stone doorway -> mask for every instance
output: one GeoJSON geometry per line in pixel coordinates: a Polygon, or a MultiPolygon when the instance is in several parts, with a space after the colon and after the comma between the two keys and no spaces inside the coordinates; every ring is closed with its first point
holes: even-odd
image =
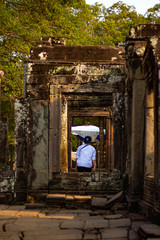
{"type": "Polygon", "coordinates": [[[109,171],[114,168],[113,167],[113,125],[111,111],[106,111],[99,109],[100,110],[96,109],[94,110],[92,109],[86,112],[82,111],[81,112],[71,111],[69,114],[69,119],[68,124],[69,122],[68,130],[69,128],[68,141],[68,171],[75,171],[76,161],[76,151],[77,147],[83,143],[83,142],[74,135],[72,134],[71,130],[71,126],[73,126],[78,122],[83,123],[83,125],[94,125],[94,124],[99,127],[100,131],[98,136],[97,139],[92,139],[92,146],[94,146],[96,150],[96,154],[97,170],[100,171],[109,171]]]}
{"type": "Polygon", "coordinates": [[[72,139],[71,128],[76,118],[82,118],[85,125],[85,118],[97,118],[98,127],[100,128],[99,139],[96,144],[97,156],[97,164],[99,171],[108,171],[112,170],[114,165],[113,142],[113,131],[112,108],[112,94],[109,93],[104,95],[92,94],[86,94],[88,95],[80,94],[64,94],[57,88],[53,85],[50,86],[50,110],[49,133],[49,170],[50,178],[52,178],[52,173],[59,172],[63,172],[65,173],[75,171],[74,163],[72,160],[72,139]],[[104,136],[104,128],[106,132],[106,136],[104,136]]]}

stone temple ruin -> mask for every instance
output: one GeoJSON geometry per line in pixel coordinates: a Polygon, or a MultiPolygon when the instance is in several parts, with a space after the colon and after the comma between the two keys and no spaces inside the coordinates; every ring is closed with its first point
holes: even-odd
{"type": "Polygon", "coordinates": [[[15,100],[15,142],[16,160],[14,183],[13,176],[2,175],[0,185],[2,200],[6,201],[11,200],[17,202],[26,202],[29,197],[35,200],[46,197],[50,193],[93,195],[104,195],[108,193],[115,193],[125,190],[129,211],[141,211],[156,223],[160,222],[160,190],[159,186],[160,178],[160,166],[159,162],[160,154],[160,126],[159,95],[160,67],[159,63],[160,51],[160,25],[140,25],[137,27],[130,29],[130,33],[123,45],[117,47],[101,46],[65,46],[65,38],[44,37],[31,49],[30,58],[24,65],[24,98],[15,100]],[[97,171],[94,176],[90,173],[83,174],[75,172],[72,159],[71,128],[75,118],[89,117],[99,119],[100,137],[97,154],[97,171]],[[104,141],[104,128],[106,132],[106,138],[104,141]]]}

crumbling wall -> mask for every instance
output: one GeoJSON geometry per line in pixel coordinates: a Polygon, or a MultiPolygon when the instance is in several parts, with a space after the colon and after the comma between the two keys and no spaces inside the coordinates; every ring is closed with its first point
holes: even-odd
{"type": "Polygon", "coordinates": [[[6,170],[8,158],[8,119],[4,118],[0,118],[0,172],[6,170]]]}
{"type": "MultiPolygon", "coordinates": [[[[68,150],[67,145],[68,127],[68,112],[73,110],[82,111],[80,110],[94,107],[103,108],[112,108],[114,102],[113,118],[118,120],[114,121],[116,130],[115,139],[121,134],[121,142],[124,142],[124,131],[119,128],[119,119],[123,124],[124,118],[123,108],[124,100],[123,96],[125,89],[125,84],[126,74],[122,57],[124,50],[122,47],[118,48],[103,46],[64,46],[64,38],[55,41],[55,38],[44,38],[38,43],[36,47],[31,48],[31,56],[29,61],[24,64],[24,96],[28,104],[24,114],[22,114],[23,110],[21,106],[21,114],[26,122],[27,126],[23,137],[18,137],[18,130],[16,140],[17,162],[19,162],[18,158],[20,157],[23,166],[19,173],[26,173],[27,190],[47,190],[48,179],[52,179],[52,173],[56,171],[68,172],[68,164],[67,160],[68,150]],[[21,149],[26,149],[25,155],[21,155],[21,149]],[[26,142],[23,142],[25,136],[26,142]],[[86,96],[87,100],[83,101],[86,96]]],[[[120,170],[125,169],[124,158],[124,152],[120,155],[116,155],[116,166],[120,170]]],[[[115,151],[119,151],[122,146],[115,144],[115,151]]],[[[19,122],[17,129],[22,128],[19,122]]]]}
{"type": "Polygon", "coordinates": [[[15,179],[14,171],[11,170],[7,170],[0,173],[0,203],[6,203],[8,204],[13,203],[14,195],[15,179]]]}
{"type": "Polygon", "coordinates": [[[27,149],[27,139],[28,141],[27,132],[28,129],[27,124],[27,118],[28,106],[29,104],[28,99],[16,99],[15,104],[15,200],[18,201],[25,201],[27,194],[27,188],[28,168],[27,149]]]}
{"type": "Polygon", "coordinates": [[[127,156],[131,156],[130,166],[131,165],[129,177],[129,187],[128,187],[130,199],[129,200],[130,206],[135,203],[139,203],[142,212],[144,212],[153,222],[158,223],[160,218],[159,213],[160,207],[159,198],[160,194],[159,183],[159,174],[160,170],[159,165],[160,148],[159,139],[159,78],[160,37],[159,35],[160,25],[141,25],[136,28],[132,29],[126,50],[127,56],[126,60],[128,71],[128,94],[132,93],[129,97],[129,106],[132,107],[130,123],[128,127],[130,126],[129,133],[131,137],[131,142],[128,148],[130,152],[127,156]]]}

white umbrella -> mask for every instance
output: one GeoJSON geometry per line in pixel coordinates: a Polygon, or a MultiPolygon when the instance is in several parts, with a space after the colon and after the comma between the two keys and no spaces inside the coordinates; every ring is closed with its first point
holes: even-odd
{"type": "Polygon", "coordinates": [[[72,134],[82,136],[80,137],[86,138],[84,137],[89,136],[93,139],[92,140],[96,139],[97,135],[99,135],[99,127],[92,125],[84,125],[80,126],[72,126],[71,129],[72,134]]]}

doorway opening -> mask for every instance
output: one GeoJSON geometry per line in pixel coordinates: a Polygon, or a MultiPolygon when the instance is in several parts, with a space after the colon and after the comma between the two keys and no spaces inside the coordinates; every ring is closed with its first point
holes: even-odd
{"type": "Polygon", "coordinates": [[[91,136],[92,140],[91,144],[96,150],[96,160],[97,170],[108,171],[109,171],[114,168],[113,167],[113,128],[112,117],[110,114],[106,114],[109,116],[71,116],[70,118],[69,135],[69,139],[68,160],[68,169],[70,172],[75,171],[76,165],[76,151],[78,147],[79,146],[84,143],[83,140],[85,136],[91,136]],[[79,128],[80,130],[82,125],[83,127],[83,131],[81,130],[80,132],[77,130],[77,132],[72,130],[76,125],[78,130],[79,128]],[[87,126],[91,126],[92,130],[92,132],[91,132],[87,130],[87,126]],[[99,128],[99,130],[97,133],[97,128],[99,128]]]}

